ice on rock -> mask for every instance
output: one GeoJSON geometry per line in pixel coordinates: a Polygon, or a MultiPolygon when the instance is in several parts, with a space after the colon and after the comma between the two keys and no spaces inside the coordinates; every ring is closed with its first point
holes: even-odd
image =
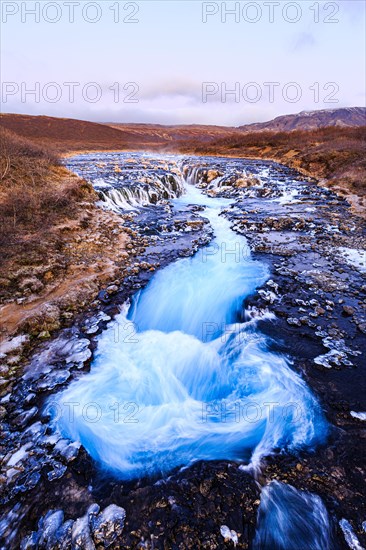
{"type": "Polygon", "coordinates": [[[31,440],[33,444],[34,443],[44,438],[47,428],[47,426],[40,421],[37,421],[29,426],[24,432],[22,436],[22,441],[27,440],[31,440]]]}
{"type": "Polygon", "coordinates": [[[92,538],[89,525],[89,519],[87,514],[76,520],[72,528],[72,543],[71,547],[75,550],[95,550],[95,545],[92,538]]]}
{"type": "Polygon", "coordinates": [[[54,454],[59,456],[63,458],[66,462],[70,462],[76,458],[79,452],[80,446],[81,446],[79,442],[71,442],[67,439],[60,439],[55,446],[54,450],[54,454]]]}
{"type": "Polygon", "coordinates": [[[69,370],[55,370],[36,383],[34,387],[37,391],[42,390],[50,390],[55,388],[56,386],[64,384],[71,376],[69,370]]]}
{"type": "Polygon", "coordinates": [[[123,531],[126,514],[125,509],[113,504],[106,508],[97,516],[93,516],[91,519],[91,524],[93,533],[93,537],[96,545],[103,545],[107,548],[113,544],[123,531]]]}
{"type": "Polygon", "coordinates": [[[5,340],[0,343],[0,358],[4,358],[7,354],[14,353],[20,350],[25,343],[29,341],[29,336],[27,335],[19,335],[9,340],[5,340]]]}
{"type": "Polygon", "coordinates": [[[230,530],[229,526],[224,525],[220,527],[220,532],[223,537],[224,537],[225,541],[229,541],[230,539],[233,543],[235,548],[238,543],[238,537],[237,533],[233,530],[230,530]]]}
{"type": "Polygon", "coordinates": [[[352,417],[353,417],[360,420],[365,421],[366,421],[366,412],[359,412],[351,411],[350,413],[352,417]]]}
{"type": "Polygon", "coordinates": [[[23,540],[20,545],[20,550],[34,550],[38,548],[39,536],[38,532],[33,532],[25,538],[23,540]]]}
{"type": "Polygon", "coordinates": [[[28,454],[27,451],[31,446],[32,444],[29,442],[24,445],[17,451],[12,455],[11,456],[7,463],[7,466],[13,466],[17,464],[26,458],[28,454]]]}
{"type": "Polygon", "coordinates": [[[49,481],[53,481],[56,479],[60,479],[66,472],[67,468],[68,467],[58,462],[54,461],[52,465],[53,469],[49,472],[47,473],[47,477],[49,481]]]}
{"type": "MultiPolygon", "coordinates": [[[[51,372],[56,371],[62,362],[67,364],[67,369],[71,368],[73,363],[82,364],[91,357],[92,353],[89,348],[90,342],[87,338],[79,338],[79,336],[74,334],[72,336],[65,332],[57,338],[45,344],[43,348],[32,360],[27,367],[22,378],[27,381],[38,381],[43,375],[47,375],[51,372]]],[[[56,378],[56,385],[58,384],[57,380],[57,376],[63,377],[67,376],[66,371],[59,370],[59,375],[55,374],[56,378]]],[[[49,376],[45,376],[47,381],[49,376]]]]}
{"type": "Polygon", "coordinates": [[[71,546],[71,542],[72,530],[74,522],[73,520],[68,520],[57,530],[56,534],[56,538],[58,542],[58,547],[56,547],[60,550],[69,550],[71,546]]]}
{"type": "Polygon", "coordinates": [[[343,352],[336,350],[331,350],[325,354],[317,357],[313,360],[315,364],[331,369],[334,365],[341,366],[341,364],[348,364],[344,362],[347,361],[347,355],[343,352]]]}
{"type": "Polygon", "coordinates": [[[91,522],[92,518],[98,515],[100,511],[100,506],[97,504],[95,503],[88,507],[87,514],[89,519],[89,523],[91,522]]]}
{"type": "Polygon", "coordinates": [[[332,368],[333,365],[339,366],[343,365],[348,366],[352,366],[351,360],[350,362],[347,356],[353,356],[355,357],[361,354],[361,352],[353,350],[346,346],[344,339],[340,339],[336,340],[328,336],[326,332],[322,331],[317,331],[315,335],[322,337],[322,340],[324,347],[328,348],[330,351],[323,355],[318,356],[314,360],[315,363],[322,366],[326,368],[332,368]]]}
{"type": "Polygon", "coordinates": [[[38,407],[34,407],[21,413],[15,418],[14,423],[17,427],[21,428],[25,428],[31,419],[36,415],[38,411],[38,407]]]}
{"type": "Polygon", "coordinates": [[[123,531],[126,514],[125,510],[113,504],[107,507],[101,513],[98,503],[93,503],[88,509],[84,515],[74,521],[70,520],[64,521],[64,514],[62,510],[50,510],[38,523],[38,531],[32,533],[24,538],[20,546],[21,550],[34,550],[38,548],[45,550],[71,550],[94,550],[97,548],[109,548],[115,543],[123,531]]]}
{"type": "Polygon", "coordinates": [[[74,362],[77,363],[82,363],[90,358],[92,354],[89,348],[90,343],[89,340],[84,338],[85,339],[79,339],[73,342],[72,343],[71,349],[68,350],[68,355],[66,361],[68,363],[74,362]]]}
{"type": "Polygon", "coordinates": [[[62,510],[52,511],[52,510],[45,516],[43,524],[42,534],[39,540],[39,544],[40,546],[44,545],[45,547],[50,548],[56,543],[56,533],[58,529],[62,526],[64,518],[64,514],[62,510]]]}
{"type": "Polygon", "coordinates": [[[345,519],[339,520],[339,524],[342,530],[347,544],[351,550],[365,550],[361,545],[349,521],[345,519]]]}
{"type": "Polygon", "coordinates": [[[271,304],[273,304],[275,300],[279,299],[278,298],[278,297],[275,293],[271,291],[267,291],[263,289],[262,289],[258,291],[258,293],[263,299],[271,304]]]}

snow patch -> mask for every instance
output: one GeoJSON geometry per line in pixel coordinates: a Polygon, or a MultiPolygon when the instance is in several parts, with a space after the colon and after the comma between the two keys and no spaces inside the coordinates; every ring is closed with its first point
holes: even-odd
{"type": "Polygon", "coordinates": [[[338,249],[340,254],[342,255],[348,264],[352,265],[358,269],[362,272],[366,272],[366,251],[362,250],[349,248],[345,247],[339,247],[338,249]]]}
{"type": "Polygon", "coordinates": [[[234,544],[235,548],[238,543],[238,537],[237,533],[233,530],[230,530],[229,526],[224,525],[220,527],[220,532],[223,537],[224,537],[225,541],[229,541],[230,539],[234,544]]]}
{"type": "Polygon", "coordinates": [[[298,191],[295,189],[291,190],[286,190],[281,197],[273,199],[273,202],[276,202],[280,204],[280,205],[291,204],[299,202],[295,197],[299,196],[298,195],[298,191]]]}
{"type": "Polygon", "coordinates": [[[350,413],[352,417],[353,417],[360,420],[365,421],[366,421],[366,412],[359,412],[351,411],[350,413]]]}
{"type": "Polygon", "coordinates": [[[344,519],[343,519],[339,521],[339,524],[343,532],[346,542],[351,550],[365,550],[361,545],[351,525],[348,520],[344,519]]]}
{"type": "Polygon", "coordinates": [[[27,335],[20,335],[18,336],[13,338],[9,340],[6,340],[0,343],[0,357],[4,358],[7,354],[15,352],[21,349],[22,346],[29,340],[29,336],[27,335]]]}

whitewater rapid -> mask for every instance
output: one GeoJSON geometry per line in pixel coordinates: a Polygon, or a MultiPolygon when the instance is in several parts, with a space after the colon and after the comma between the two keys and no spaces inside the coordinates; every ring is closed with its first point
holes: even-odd
{"type": "Polygon", "coordinates": [[[243,300],[269,278],[268,268],[263,264],[252,259],[246,239],[230,230],[230,222],[219,213],[233,201],[227,199],[209,198],[187,180],[185,193],[173,202],[177,205],[198,204],[204,207],[202,215],[210,220],[215,237],[209,246],[202,249],[192,258],[184,258],[159,271],[144,290],[137,293],[105,331],[98,338],[97,348],[90,372],[73,383],[57,397],[60,412],[54,422],[63,436],[80,442],[101,467],[123,479],[165,474],[178,466],[186,466],[197,460],[227,459],[240,461],[244,465],[258,466],[262,457],[278,449],[293,450],[313,447],[325,438],[327,427],[318,403],[303,381],[291,368],[289,360],[282,355],[269,351],[267,339],[257,330],[256,323],[243,309],[243,300]]]}

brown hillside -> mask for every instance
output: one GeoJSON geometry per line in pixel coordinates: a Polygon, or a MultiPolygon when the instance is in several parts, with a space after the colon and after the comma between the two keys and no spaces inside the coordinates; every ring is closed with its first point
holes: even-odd
{"type": "Polygon", "coordinates": [[[72,119],[25,115],[1,114],[0,119],[0,125],[7,129],[32,140],[33,142],[52,147],[61,152],[95,150],[150,150],[165,149],[174,146],[176,142],[182,142],[193,139],[206,143],[218,138],[230,135],[237,130],[220,127],[210,126],[165,126],[146,124],[102,124],[72,119]]]}
{"type": "Polygon", "coordinates": [[[167,126],[147,124],[127,124],[109,123],[108,125],[112,127],[128,133],[132,135],[143,135],[146,140],[159,142],[160,146],[169,146],[173,143],[178,142],[183,142],[194,139],[200,142],[211,142],[216,139],[237,134],[240,130],[228,127],[204,125],[187,125],[167,126]]]}
{"type": "Polygon", "coordinates": [[[56,148],[61,152],[66,152],[72,150],[98,149],[99,150],[114,149],[118,150],[138,145],[140,136],[136,133],[121,131],[106,125],[79,120],[41,116],[2,114],[0,118],[0,124],[5,128],[27,138],[31,139],[34,143],[38,143],[56,148]]]}
{"type": "Polygon", "coordinates": [[[129,237],[121,225],[121,218],[115,214],[103,211],[94,205],[98,197],[90,184],[67,171],[53,152],[34,144],[28,140],[2,128],[0,134],[0,315],[0,339],[22,329],[34,334],[51,331],[58,328],[77,311],[96,296],[100,287],[108,281],[113,281],[128,260],[125,245],[129,237]]]}

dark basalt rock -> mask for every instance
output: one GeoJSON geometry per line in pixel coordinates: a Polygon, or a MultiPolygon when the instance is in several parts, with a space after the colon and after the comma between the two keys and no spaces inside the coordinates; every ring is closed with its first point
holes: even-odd
{"type": "Polygon", "coordinates": [[[126,522],[124,531],[119,541],[122,548],[150,548],[153,540],[155,549],[166,549],[227,548],[220,530],[222,525],[226,525],[237,533],[239,538],[238,548],[249,548],[249,543],[254,534],[257,508],[259,501],[259,487],[252,477],[240,469],[238,465],[225,462],[200,462],[154,484],[145,483],[143,487],[129,490],[125,496],[117,484],[112,485],[112,498],[126,509],[126,522]]]}

